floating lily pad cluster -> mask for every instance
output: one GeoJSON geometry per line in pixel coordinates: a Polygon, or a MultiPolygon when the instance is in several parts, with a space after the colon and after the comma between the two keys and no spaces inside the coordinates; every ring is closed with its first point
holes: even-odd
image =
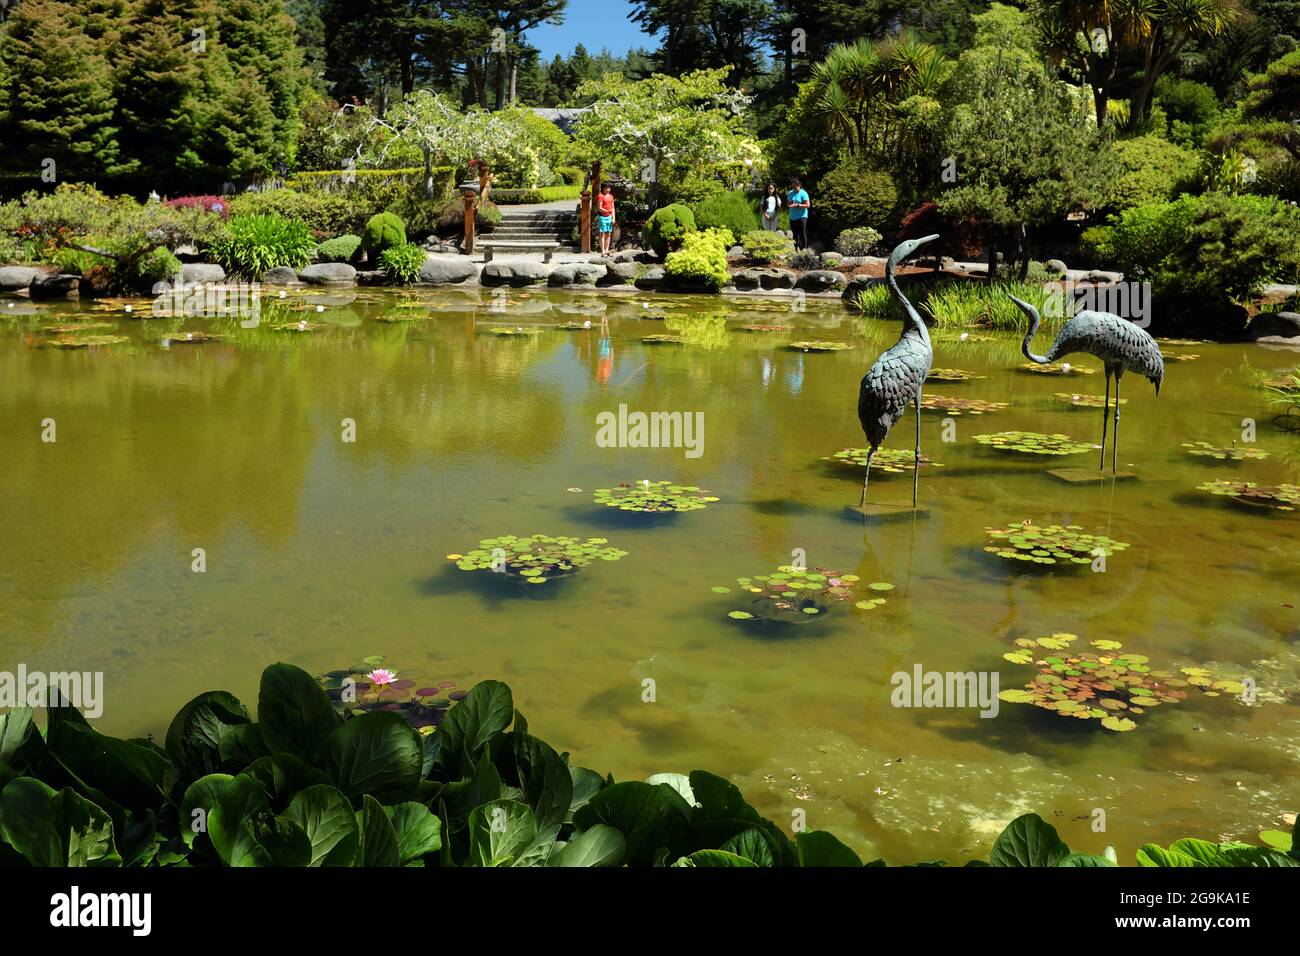
{"type": "MultiPolygon", "coordinates": [[[[852,602],[859,610],[873,610],[887,601],[882,595],[895,587],[887,582],[874,582],[862,589],[859,576],[824,568],[802,568],[785,564],[769,574],[738,578],[738,596],[748,599],[747,608],[729,611],[728,618],[739,621],[759,620],[790,623],[802,623],[819,618],[840,603],[852,602]],[[870,592],[871,597],[859,597],[864,591],[870,592]]],[[[730,594],[734,589],[719,585],[712,589],[715,593],[730,594]]]]}
{"type": "Polygon", "coordinates": [[[1076,454],[1092,450],[1095,446],[1089,443],[1078,441],[1065,434],[1048,434],[1020,431],[1007,431],[973,436],[977,442],[1005,451],[1027,454],[1061,456],[1076,454]]]}
{"type": "Polygon", "coordinates": [[[685,340],[682,336],[669,334],[655,334],[642,337],[641,341],[645,344],[655,345],[660,344],[669,344],[678,345],[685,344],[685,340]]]}
{"type": "Polygon", "coordinates": [[[719,499],[700,487],[691,485],[679,485],[665,481],[644,481],[633,484],[624,483],[615,488],[596,489],[593,494],[593,502],[624,511],[648,513],[672,513],[701,510],[719,499]]]}
{"type": "MultiPolygon", "coordinates": [[[[904,449],[888,449],[882,448],[877,450],[871,461],[872,472],[892,474],[915,470],[915,451],[904,449]]],[[[870,449],[866,448],[847,448],[823,459],[859,469],[866,466],[870,449]]],[[[922,466],[944,467],[941,463],[936,462],[922,454],[920,461],[922,466]]]]}
{"type": "Polygon", "coordinates": [[[187,333],[178,333],[164,337],[162,341],[165,346],[178,345],[195,345],[204,344],[220,340],[220,336],[202,332],[189,332],[187,333]]]}
{"type": "MultiPolygon", "coordinates": [[[[1056,392],[1055,397],[1075,407],[1097,409],[1105,408],[1107,400],[1105,395],[1084,394],[1063,392],[1056,392]]],[[[1128,404],[1128,399],[1120,399],[1119,404],[1128,404]]],[[[1110,398],[1110,407],[1114,406],[1116,399],[1110,398]]]]}
{"type": "Polygon", "coordinates": [[[1300,485],[1289,484],[1265,485],[1247,481],[1216,480],[1202,483],[1198,486],[1198,490],[1216,495],[1227,496],[1242,503],[1283,511],[1293,511],[1300,507],[1300,485]]]}
{"type": "Polygon", "coordinates": [[[846,350],[852,347],[848,343],[822,340],[789,342],[786,348],[803,352],[829,352],[846,350]]]}
{"type": "Polygon", "coordinates": [[[758,333],[783,333],[791,331],[790,327],[782,325],[760,324],[750,324],[737,327],[739,331],[758,333]]]}
{"type": "Polygon", "coordinates": [[[444,681],[434,683],[424,680],[422,672],[405,669],[399,671],[387,665],[384,656],[371,656],[346,670],[337,670],[315,677],[338,712],[357,714],[378,711],[398,712],[413,727],[423,734],[432,733],[445,717],[451,705],[467,696],[466,692],[453,690],[456,682],[444,681]]]}
{"type": "Polygon", "coordinates": [[[1216,446],[1204,441],[1182,443],[1188,454],[1199,457],[1206,457],[1222,461],[1263,460],[1269,457],[1268,452],[1263,449],[1247,446],[1216,446]]]}
{"type": "Polygon", "coordinates": [[[998,411],[1009,407],[1009,403],[983,400],[962,398],[953,396],[929,394],[922,397],[921,406],[923,410],[939,411],[945,414],[954,416],[966,414],[977,415],[998,411]]]}
{"type": "Polygon", "coordinates": [[[295,323],[286,323],[269,325],[270,329],[277,332],[294,333],[313,333],[322,326],[307,322],[305,319],[295,323]]]}
{"type": "Polygon", "coordinates": [[[477,548],[466,553],[447,555],[448,559],[456,562],[458,568],[467,571],[486,571],[514,576],[529,584],[543,584],[550,580],[572,574],[596,560],[617,561],[628,553],[609,546],[606,538],[582,538],[536,534],[525,538],[509,535],[481,540],[477,548]]]}
{"type": "Polygon", "coordinates": [[[40,327],[39,331],[47,334],[60,335],[68,335],[115,327],[113,323],[105,322],[71,322],[40,327]]]}
{"type": "Polygon", "coordinates": [[[983,547],[985,551],[1007,559],[1046,565],[1090,564],[1095,557],[1108,557],[1115,552],[1125,550],[1130,546],[1126,543],[1114,540],[1106,536],[1086,533],[1082,527],[1077,525],[1060,526],[1056,525],[1042,527],[1024,523],[1001,528],[987,528],[986,533],[991,543],[983,547]]]}
{"type": "Polygon", "coordinates": [[[121,335],[93,334],[91,335],[57,335],[47,339],[40,343],[42,347],[66,350],[75,350],[110,347],[129,341],[129,337],[121,335]]]}
{"type": "Polygon", "coordinates": [[[932,368],[927,375],[926,382],[933,382],[956,383],[985,378],[985,377],[966,370],[953,368],[932,368]]]}
{"type": "Polygon", "coordinates": [[[540,334],[541,330],[537,328],[517,326],[512,327],[508,326],[497,326],[483,330],[488,334],[494,335],[500,337],[528,337],[540,334]]]}
{"type": "Polygon", "coordinates": [[[1039,363],[1022,363],[1019,368],[1025,371],[1039,374],[1069,376],[1079,374],[1095,374],[1099,369],[1085,366],[1079,366],[1068,362],[1039,364],[1039,363]]]}
{"type": "Polygon", "coordinates": [[[1189,695],[1185,688],[1196,687],[1209,697],[1242,693],[1245,685],[1233,680],[1216,680],[1206,669],[1189,667],[1176,672],[1151,669],[1147,655],[1124,652],[1120,641],[1098,640],[1090,642],[1095,651],[1075,651],[1069,646],[1079,639],[1074,634],[1060,633],[1047,637],[1014,641],[1019,649],[1002,655],[1010,663],[1038,667],[1038,674],[1021,689],[1006,689],[997,695],[1005,702],[1030,704],[1068,718],[1099,721],[1104,728],[1117,732],[1133,731],[1138,725],[1134,719],[1159,706],[1178,703],[1189,695]]]}

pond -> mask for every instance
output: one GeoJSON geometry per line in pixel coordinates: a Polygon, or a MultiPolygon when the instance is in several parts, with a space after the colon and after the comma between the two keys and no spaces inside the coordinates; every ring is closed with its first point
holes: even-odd
{"type": "MultiPolygon", "coordinates": [[[[827,458],[865,443],[855,414],[859,378],[899,325],[859,319],[835,303],[622,294],[362,290],[265,300],[257,329],[229,319],[138,319],[150,306],[0,303],[0,469],[4,492],[0,563],[0,669],[103,671],[106,699],[100,730],[161,738],[179,705],[204,689],[226,688],[253,707],[262,666],[281,659],[321,673],[375,654],[432,682],[508,681],[533,730],[579,763],[625,779],[702,767],[730,778],[777,823],[832,830],[861,852],[898,861],[983,855],[1002,824],[1023,811],[1041,812],[1077,850],[1170,841],[1184,835],[1252,839],[1300,796],[1299,515],[1197,490],[1215,479],[1297,482],[1300,435],[1280,429],[1259,381],[1295,368],[1300,354],[1253,345],[1173,344],[1161,396],[1137,375],[1125,380],[1119,462],[1135,479],[1065,482],[1049,469],[1096,469],[1101,412],[1085,403],[1104,386],[1097,361],[1076,356],[1071,377],[1023,372],[1018,342],[1007,333],[937,334],[935,366],[972,373],[963,381],[929,384],[927,394],[999,404],[925,411],[920,513],[866,522],[856,514],[862,470],[827,458]],[[1059,682],[1124,655],[1140,695],[1152,672],[1168,675],[1163,705],[1134,709],[1131,732],[1010,700],[988,719],[975,707],[894,707],[895,674],[977,672],[1021,690],[1043,669],[1059,682]],[[600,538],[622,553],[540,586],[456,565],[484,539],[535,534],[600,538]],[[735,618],[761,601],[737,583],[802,560],[862,592],[797,621],[735,618]],[[1023,534],[1022,526],[1072,526],[1128,545],[1098,560],[1044,564],[985,551],[1023,534]],[[612,447],[598,440],[598,415],[676,411],[703,425],[693,447],[612,447]],[[643,479],[701,488],[702,506],[680,514],[643,514],[612,507],[643,479]],[[1015,453],[982,436],[1003,432],[1066,434],[1087,450],[1059,457],[1015,453]],[[1191,443],[1264,449],[1267,458],[1236,461],[1190,454],[1191,443]],[[124,336],[96,349],[48,348],[50,338],[124,336]],[[789,342],[838,342],[838,351],[791,350],[789,342]]],[[[871,502],[910,505],[911,472],[873,474],[871,502]]],[[[909,412],[885,446],[910,451],[915,428],[909,412]]]]}

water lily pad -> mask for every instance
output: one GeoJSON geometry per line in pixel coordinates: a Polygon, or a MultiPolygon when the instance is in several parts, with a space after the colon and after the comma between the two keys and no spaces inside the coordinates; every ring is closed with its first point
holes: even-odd
{"type": "Polygon", "coordinates": [[[652,335],[641,337],[642,343],[654,345],[659,344],[667,344],[678,345],[685,344],[685,340],[682,336],[669,334],[656,334],[652,335]]]}
{"type": "Polygon", "coordinates": [[[931,368],[926,378],[926,382],[954,383],[965,382],[986,377],[966,370],[955,368],[931,368]]]}
{"type": "Polygon", "coordinates": [[[676,513],[703,509],[720,499],[697,486],[675,484],[667,480],[624,483],[615,488],[597,489],[592,493],[594,503],[629,512],[652,513],[676,513]]]}
{"type": "Polygon", "coordinates": [[[1009,403],[956,397],[943,395],[928,394],[923,396],[921,402],[921,409],[931,411],[937,411],[947,415],[955,416],[964,414],[977,415],[998,411],[1009,407],[1009,403]]]}
{"type": "Polygon", "coordinates": [[[1198,490],[1216,495],[1229,497],[1235,501],[1258,507],[1282,511],[1295,511],[1300,504],[1300,485],[1282,483],[1274,485],[1259,484],[1247,481],[1217,480],[1202,483],[1198,486],[1198,490]]]}
{"type": "MultiPolygon", "coordinates": [[[[1069,405],[1079,408],[1100,409],[1106,406],[1106,395],[1101,395],[1061,392],[1055,392],[1054,396],[1069,405]]],[[[1109,400],[1110,407],[1114,407],[1115,399],[1112,395],[1109,400]]],[[[1128,403],[1128,399],[1120,399],[1119,404],[1123,405],[1128,403]]]]}
{"type": "Polygon", "coordinates": [[[1188,454],[1198,457],[1210,458],[1220,461],[1264,460],[1268,458],[1269,454],[1266,450],[1248,445],[1215,446],[1207,442],[1201,441],[1194,442],[1183,442],[1182,447],[1186,449],[1188,454]]]}
{"type": "MultiPolygon", "coordinates": [[[[827,568],[804,568],[784,564],[771,573],[738,578],[737,582],[742,592],[749,596],[748,610],[732,610],[728,616],[736,620],[759,620],[784,623],[799,623],[820,617],[842,603],[852,603],[861,610],[873,610],[887,601],[883,598],[859,599],[859,577],[827,568]]],[[[878,591],[892,589],[892,585],[882,582],[871,587],[878,591]]],[[[728,593],[731,589],[719,586],[711,589],[716,593],[728,593]]]]}
{"type": "Polygon", "coordinates": [[[93,335],[60,335],[47,339],[40,343],[41,347],[65,350],[95,349],[115,346],[129,341],[129,336],[97,334],[93,335]]]}
{"type": "Polygon", "coordinates": [[[508,535],[480,540],[477,548],[462,555],[448,556],[462,570],[506,574],[528,584],[537,585],[575,573],[595,560],[616,561],[626,556],[627,552],[608,546],[607,538],[582,538],[536,534],[524,537],[508,535]]]}
{"type": "Polygon", "coordinates": [[[1039,526],[1023,523],[1010,525],[1005,528],[987,528],[986,533],[991,542],[983,550],[1003,558],[1030,563],[1055,566],[1088,565],[1097,557],[1108,557],[1129,547],[1127,543],[1114,540],[1104,535],[1087,533],[1081,526],[1039,526]]]}
{"type": "Polygon", "coordinates": [[[1024,371],[1036,374],[1066,376],[1094,374],[1100,370],[1092,367],[1082,366],[1067,362],[1041,364],[1030,362],[1021,364],[1019,368],[1024,371]]]}
{"type": "Polygon", "coordinates": [[[541,329],[533,327],[511,326],[496,326],[481,330],[486,334],[507,338],[524,338],[538,335],[541,333],[541,329]]]}
{"type": "Polygon", "coordinates": [[[785,348],[805,352],[829,352],[846,350],[852,347],[849,343],[820,340],[790,342],[785,348]]]}
{"type": "MultiPolygon", "coordinates": [[[[877,450],[871,461],[872,473],[894,474],[915,470],[915,451],[904,449],[888,449],[882,448],[877,450]]],[[[822,460],[849,466],[859,471],[867,465],[869,448],[846,448],[822,460]]],[[[923,454],[920,463],[922,467],[944,467],[941,463],[935,462],[923,454]]]]}
{"type": "Polygon", "coordinates": [[[1090,443],[1077,441],[1067,434],[1049,434],[1021,431],[1007,431],[973,436],[976,442],[1004,451],[1025,454],[1060,456],[1072,455],[1090,451],[1097,447],[1090,443]]]}

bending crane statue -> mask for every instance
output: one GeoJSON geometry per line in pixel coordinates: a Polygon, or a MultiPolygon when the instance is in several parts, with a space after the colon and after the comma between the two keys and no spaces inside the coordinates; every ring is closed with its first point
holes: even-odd
{"type": "Polygon", "coordinates": [[[1112,440],[1112,473],[1116,473],[1118,428],[1120,416],[1120,381],[1124,371],[1132,371],[1152,381],[1158,397],[1164,375],[1164,361],[1157,343],[1146,331],[1133,323],[1111,313],[1088,311],[1079,312],[1064,325],[1046,356],[1035,355],[1030,349],[1030,344],[1040,325],[1040,315],[1033,306],[1010,295],[1011,300],[1030,318],[1030,326],[1022,345],[1022,351],[1031,362],[1047,364],[1069,354],[1082,352],[1093,355],[1103,362],[1106,376],[1106,394],[1103,406],[1103,426],[1100,468],[1104,468],[1107,424],[1111,375],[1115,380],[1114,434],[1112,440]]]}
{"type": "Polygon", "coordinates": [[[892,251],[885,266],[885,280],[890,291],[900,304],[904,315],[902,333],[898,342],[879,356],[861,381],[858,406],[859,421],[870,444],[861,503],[865,505],[872,459],[892,427],[901,420],[909,403],[915,406],[917,422],[914,471],[913,508],[917,503],[920,461],[920,405],[922,385],[931,367],[933,352],[926,326],[906,297],[902,294],[894,277],[894,268],[922,245],[937,239],[938,235],[929,236],[903,242],[892,251]]]}

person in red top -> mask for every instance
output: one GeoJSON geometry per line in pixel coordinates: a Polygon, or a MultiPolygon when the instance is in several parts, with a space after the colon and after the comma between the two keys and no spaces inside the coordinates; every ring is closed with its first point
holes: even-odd
{"type": "Polygon", "coordinates": [[[600,251],[602,255],[609,255],[615,221],[615,203],[610,184],[605,182],[597,199],[598,217],[597,221],[600,238],[600,251]]]}

